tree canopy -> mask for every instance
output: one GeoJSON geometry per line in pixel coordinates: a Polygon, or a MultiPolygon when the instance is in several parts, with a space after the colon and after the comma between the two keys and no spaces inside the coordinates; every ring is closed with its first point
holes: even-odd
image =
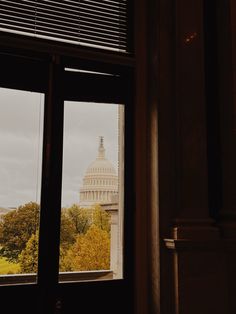
{"type": "Polygon", "coordinates": [[[21,273],[35,273],[37,272],[38,264],[38,231],[36,234],[32,234],[32,235],[28,241],[24,250],[23,249],[20,255],[19,254],[19,259],[20,269],[21,273]]]}
{"type": "MultiPolygon", "coordinates": [[[[75,271],[109,269],[110,265],[110,217],[99,205],[95,205],[90,208],[83,208],[75,204],[70,207],[62,209],[61,216],[60,243],[60,271],[75,271]]],[[[11,261],[19,263],[21,273],[28,273],[37,272],[38,258],[39,226],[39,205],[33,202],[30,202],[17,208],[2,216],[0,223],[0,256],[4,257],[11,261]]]]}
{"type": "Polygon", "coordinates": [[[82,235],[78,235],[75,243],[72,247],[63,258],[60,265],[61,271],[78,271],[101,270],[105,270],[110,268],[110,239],[109,235],[107,231],[102,229],[95,225],[92,225],[88,230],[86,234],[82,235]]]}
{"type": "Polygon", "coordinates": [[[79,234],[86,233],[87,229],[88,230],[90,223],[90,214],[88,210],[88,209],[83,208],[76,204],[74,204],[66,210],[67,214],[73,224],[76,233],[79,234]]]}
{"type": "Polygon", "coordinates": [[[110,232],[110,214],[103,210],[100,205],[95,205],[92,210],[92,224],[96,225],[96,226],[105,231],[110,232]]]}
{"type": "Polygon", "coordinates": [[[0,251],[0,255],[5,257],[9,260],[13,261],[17,260],[18,256],[26,246],[26,244],[32,235],[35,234],[38,229],[39,225],[39,204],[31,202],[24,205],[20,206],[15,210],[13,210],[6,214],[2,216],[2,220],[0,222],[0,243],[1,247],[0,251]]]}

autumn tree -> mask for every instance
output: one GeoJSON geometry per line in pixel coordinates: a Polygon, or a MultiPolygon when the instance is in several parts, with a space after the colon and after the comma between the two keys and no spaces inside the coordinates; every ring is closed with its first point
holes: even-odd
{"type": "Polygon", "coordinates": [[[63,271],[80,271],[101,270],[110,269],[110,237],[108,232],[93,224],[84,235],[82,234],[78,235],[75,244],[69,249],[67,253],[61,261],[60,270],[63,271]]]}
{"type": "Polygon", "coordinates": [[[102,209],[100,205],[95,205],[93,209],[92,210],[92,223],[97,226],[101,229],[106,231],[109,232],[110,232],[110,214],[109,214],[104,210],[102,209]]]}
{"type": "Polygon", "coordinates": [[[68,216],[71,220],[75,229],[75,231],[77,234],[86,233],[91,223],[91,217],[90,212],[88,209],[80,207],[79,205],[75,204],[74,204],[66,210],[66,212],[68,216]]]}
{"type": "Polygon", "coordinates": [[[25,250],[24,248],[19,256],[19,260],[20,268],[21,273],[35,273],[37,272],[38,264],[38,231],[36,234],[32,234],[26,245],[25,250]]]}
{"type": "MultiPolygon", "coordinates": [[[[60,271],[66,271],[100,269],[106,269],[102,267],[108,267],[110,258],[110,246],[105,239],[107,239],[110,243],[110,215],[102,209],[100,205],[95,205],[89,208],[83,208],[75,204],[70,207],[63,210],[64,215],[72,221],[65,224],[61,223],[61,235],[60,258],[60,271]],[[62,236],[63,229],[68,230],[69,224],[72,232],[77,233],[76,243],[70,247],[63,245],[62,236]],[[101,238],[101,244],[97,243],[99,238],[101,238]],[[86,243],[86,246],[81,244],[86,243]],[[94,248],[91,251],[90,248],[94,248]]],[[[64,222],[66,222],[65,218],[64,222]]]]}
{"type": "MultiPolygon", "coordinates": [[[[62,270],[80,270],[103,269],[109,268],[110,245],[109,244],[110,217],[98,204],[90,208],[82,208],[75,204],[70,207],[62,210],[61,215],[60,238],[60,249],[61,255],[60,262],[62,270]]],[[[20,262],[21,266],[22,272],[34,272],[37,267],[39,216],[39,205],[33,202],[30,202],[17,208],[2,216],[0,223],[0,255],[6,257],[9,261],[20,262]]]]}
{"type": "Polygon", "coordinates": [[[76,231],[74,226],[73,223],[64,210],[62,210],[61,214],[61,218],[60,237],[60,241],[61,247],[64,249],[62,250],[67,249],[75,242],[76,236],[76,231]]]}
{"type": "Polygon", "coordinates": [[[39,205],[33,202],[31,202],[24,205],[20,206],[15,210],[13,210],[3,216],[0,223],[0,244],[1,248],[0,251],[0,255],[5,257],[11,261],[17,261],[18,256],[26,246],[26,244],[32,235],[35,234],[38,229],[39,225],[39,205]]]}

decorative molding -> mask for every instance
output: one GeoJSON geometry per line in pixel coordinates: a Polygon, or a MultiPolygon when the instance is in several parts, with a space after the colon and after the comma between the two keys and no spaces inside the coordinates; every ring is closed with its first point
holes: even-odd
{"type": "Polygon", "coordinates": [[[218,224],[217,224],[220,230],[222,238],[236,240],[236,212],[232,211],[221,210],[221,213],[218,220],[218,224]]]}
{"type": "Polygon", "coordinates": [[[215,224],[214,220],[210,219],[175,219],[174,221],[174,225],[172,229],[172,233],[173,239],[178,240],[186,240],[205,241],[216,240],[220,238],[219,229],[215,224]]]}
{"type": "Polygon", "coordinates": [[[167,249],[176,250],[205,250],[209,251],[210,250],[218,250],[222,248],[222,241],[218,240],[215,241],[211,240],[204,241],[202,240],[191,240],[187,239],[183,240],[169,239],[164,239],[165,245],[167,249]]]}
{"type": "Polygon", "coordinates": [[[165,244],[166,248],[174,250],[210,250],[223,249],[232,251],[236,251],[236,215],[233,213],[227,213],[226,215],[222,215],[221,218],[217,224],[211,219],[174,219],[174,225],[172,228],[172,237],[163,239],[165,244]]]}

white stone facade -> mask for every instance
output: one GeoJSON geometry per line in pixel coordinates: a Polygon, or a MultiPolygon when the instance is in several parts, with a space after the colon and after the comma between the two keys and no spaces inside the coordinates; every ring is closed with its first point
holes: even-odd
{"type": "Polygon", "coordinates": [[[103,137],[100,137],[97,159],[91,163],[87,169],[85,175],[83,179],[83,185],[80,189],[80,206],[84,206],[86,207],[96,203],[101,204],[110,203],[113,196],[118,194],[118,177],[115,169],[111,162],[105,158],[105,151],[103,143],[103,137]]]}

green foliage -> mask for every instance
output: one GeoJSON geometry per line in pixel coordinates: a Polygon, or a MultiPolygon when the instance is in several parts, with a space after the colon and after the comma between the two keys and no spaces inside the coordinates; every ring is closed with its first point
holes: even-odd
{"type": "Polygon", "coordinates": [[[88,230],[86,234],[82,234],[78,235],[75,244],[67,252],[61,259],[62,259],[60,266],[60,271],[80,271],[101,270],[110,269],[110,237],[108,232],[102,229],[95,225],[92,225],[88,230]]]}
{"type": "Polygon", "coordinates": [[[37,233],[32,235],[28,241],[24,250],[23,249],[21,253],[19,256],[19,261],[21,272],[22,273],[35,273],[37,272],[38,262],[38,231],[37,233]]]}
{"type": "Polygon", "coordinates": [[[33,202],[31,202],[19,207],[17,209],[12,211],[4,215],[0,223],[0,242],[1,246],[0,255],[6,257],[10,261],[17,261],[19,255],[26,246],[26,244],[30,238],[36,231],[38,229],[39,219],[39,205],[33,202]]]}

